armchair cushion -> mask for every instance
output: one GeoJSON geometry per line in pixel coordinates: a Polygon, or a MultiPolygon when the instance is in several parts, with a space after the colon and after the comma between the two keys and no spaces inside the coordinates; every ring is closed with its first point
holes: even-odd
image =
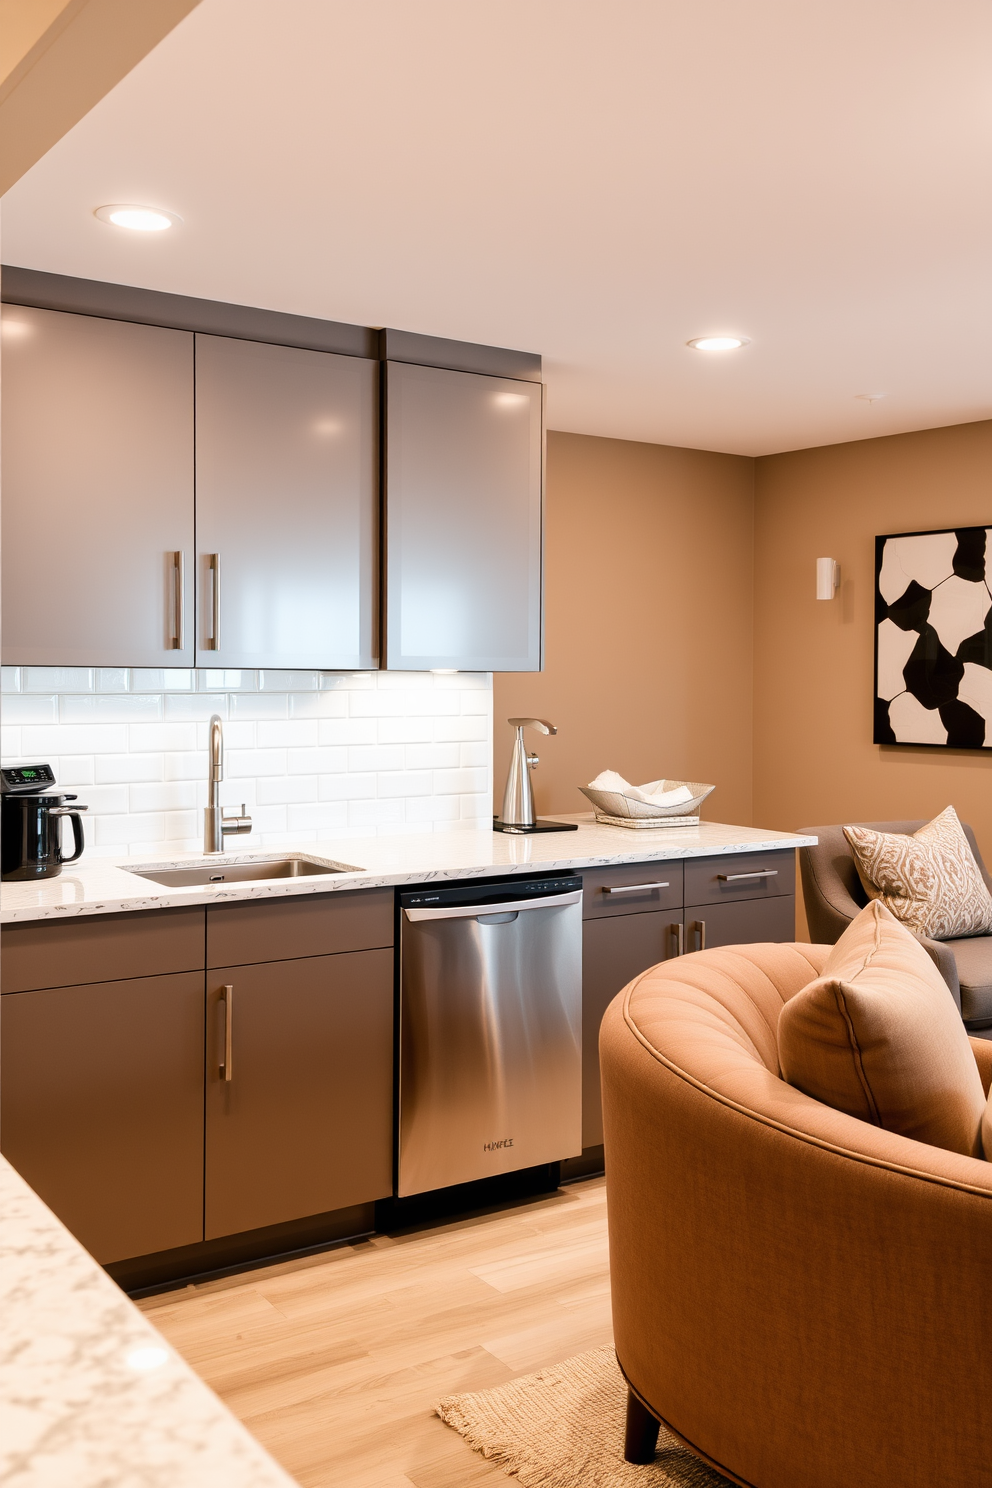
{"type": "Polygon", "coordinates": [[[829,953],[821,975],[784,1004],[778,1023],[778,1053],[783,1076],[789,1083],[828,1106],[913,1139],[973,1157],[983,1156],[981,1129],[987,1103],[978,1065],[952,997],[926,951],[878,900],[862,910],[829,953]]]}
{"type": "Polygon", "coordinates": [[[878,899],[908,928],[935,941],[987,933],[992,929],[992,896],[987,888],[953,806],[948,806],[943,812],[911,834],[877,832],[854,824],[843,829],[853,852],[857,870],[869,899],[878,899]]]}

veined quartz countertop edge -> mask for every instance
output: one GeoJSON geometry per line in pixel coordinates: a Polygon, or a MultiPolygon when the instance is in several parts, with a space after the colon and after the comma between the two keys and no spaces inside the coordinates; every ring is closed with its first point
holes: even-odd
{"type": "Polygon", "coordinates": [[[311,842],[288,836],[274,845],[223,852],[210,860],[218,866],[292,854],[325,863],[357,865],[355,870],[321,876],[182,887],[160,886],[136,876],[137,868],[183,868],[202,861],[202,854],[125,859],[91,858],[65,869],[58,877],[30,882],[5,882],[0,890],[0,923],[7,924],[169,908],[274,899],[454,879],[576,870],[631,863],[785,850],[815,843],[814,837],[706,821],[693,828],[625,829],[596,823],[591,814],[554,817],[578,823],[577,832],[525,835],[460,830],[363,838],[325,838],[311,842]]]}
{"type": "Polygon", "coordinates": [[[10,1165],[0,1157],[0,1305],[4,1321],[0,1358],[0,1481],[11,1488],[129,1488],[293,1488],[294,1482],[157,1332],[10,1165]]]}

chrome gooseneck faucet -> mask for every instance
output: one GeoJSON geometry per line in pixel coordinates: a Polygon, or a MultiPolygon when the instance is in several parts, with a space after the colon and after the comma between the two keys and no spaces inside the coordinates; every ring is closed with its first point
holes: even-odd
{"type": "Polygon", "coordinates": [[[223,851],[223,839],[226,834],[244,835],[252,831],[252,819],[247,816],[243,802],[240,815],[227,815],[222,812],[219,801],[219,785],[223,778],[223,743],[222,720],[218,714],[210,718],[209,733],[208,803],[204,813],[204,853],[213,853],[223,851]]]}
{"type": "Polygon", "coordinates": [[[536,820],[531,781],[529,771],[535,769],[540,761],[537,755],[528,753],[523,738],[524,728],[532,728],[545,735],[555,736],[557,732],[556,726],[545,721],[532,718],[509,718],[508,723],[517,730],[504,794],[501,820],[508,827],[533,828],[536,820]]]}

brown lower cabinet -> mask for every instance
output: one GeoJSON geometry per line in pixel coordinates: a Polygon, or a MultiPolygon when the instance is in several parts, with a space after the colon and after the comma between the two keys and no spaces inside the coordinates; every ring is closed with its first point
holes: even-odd
{"type": "Polygon", "coordinates": [[[202,970],[4,994],[2,1001],[2,1068],[0,1072],[0,1125],[4,1154],[96,1259],[105,1262],[192,1243],[202,1238],[203,1170],[203,1060],[204,979],[202,970]]]}
{"type": "Polygon", "coordinates": [[[583,1093],[582,1145],[585,1150],[603,1143],[598,1040],[600,1025],[609,1003],[628,982],[645,969],[678,954],[677,928],[683,919],[681,909],[586,919],[583,925],[583,982],[582,1003],[583,1093]]]}
{"type": "Polygon", "coordinates": [[[391,948],[370,950],[212,969],[207,973],[207,1035],[205,1240],[373,1201],[392,1191],[393,993],[391,948]]]}

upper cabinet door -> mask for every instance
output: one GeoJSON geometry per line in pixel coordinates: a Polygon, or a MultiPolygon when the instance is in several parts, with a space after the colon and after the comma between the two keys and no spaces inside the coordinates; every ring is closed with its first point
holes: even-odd
{"type": "Polygon", "coordinates": [[[391,362],[387,364],[386,457],[386,579],[385,664],[391,669],[448,668],[491,671],[537,671],[542,665],[542,386],[537,383],[391,362]]]}
{"type": "Polygon", "coordinates": [[[181,331],[32,308],[4,306],[2,455],[3,465],[3,661],[8,664],[190,666],[193,660],[193,336],[181,331]]]}
{"type": "Polygon", "coordinates": [[[197,662],[200,666],[347,669],[375,664],[374,610],[378,448],[377,363],[359,358],[198,334],[196,338],[197,662]]]}

